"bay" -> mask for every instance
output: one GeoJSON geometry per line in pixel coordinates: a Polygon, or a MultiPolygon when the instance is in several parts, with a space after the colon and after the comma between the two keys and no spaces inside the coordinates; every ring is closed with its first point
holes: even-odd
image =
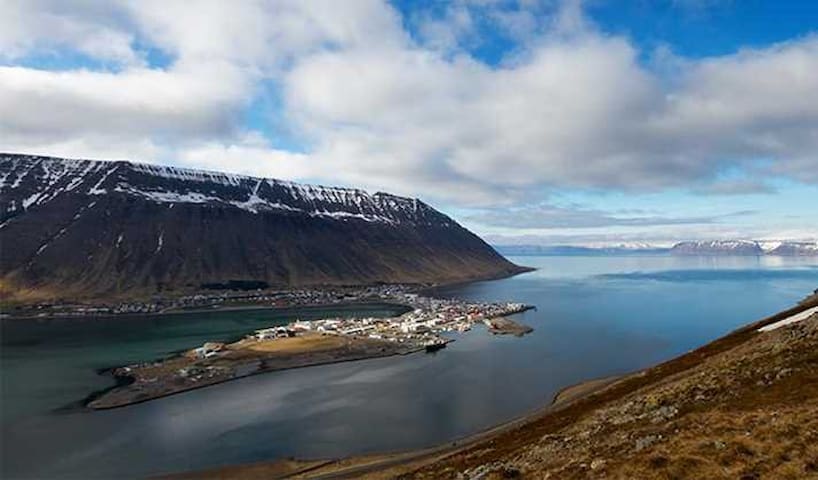
{"type": "Polygon", "coordinates": [[[120,409],[92,412],[77,407],[84,397],[113,383],[111,378],[97,372],[106,367],[159,358],[210,340],[228,340],[258,328],[302,318],[342,315],[391,315],[397,312],[388,305],[279,311],[246,311],[126,318],[21,322],[3,321],[1,360],[2,478],[126,478],[295,456],[314,458],[423,447],[451,441],[520,416],[548,404],[560,388],[585,380],[633,371],[673,357],[716,338],[740,326],[789,307],[818,287],[818,258],[625,256],[621,257],[518,257],[511,260],[539,270],[507,279],[441,288],[437,295],[479,300],[525,302],[538,307],[514,318],[535,328],[535,332],[522,338],[492,336],[482,328],[453,336],[456,341],[437,353],[369,360],[264,374],[120,409]]]}

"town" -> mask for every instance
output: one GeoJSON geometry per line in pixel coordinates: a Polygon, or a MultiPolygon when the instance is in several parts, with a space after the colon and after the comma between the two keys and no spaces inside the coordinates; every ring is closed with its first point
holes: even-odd
{"type": "Polygon", "coordinates": [[[452,299],[441,299],[421,296],[414,293],[394,293],[387,300],[412,307],[412,310],[398,317],[380,318],[371,317],[361,318],[332,318],[309,321],[298,320],[285,325],[259,330],[251,337],[258,341],[262,341],[293,337],[309,332],[357,337],[365,337],[416,346],[422,346],[431,351],[443,347],[449,340],[441,335],[447,332],[464,332],[470,330],[475,323],[482,322],[491,330],[497,333],[507,333],[502,325],[493,323],[493,319],[519,313],[533,307],[518,303],[475,303],[452,299]]]}
{"type": "Polygon", "coordinates": [[[138,300],[76,303],[72,302],[44,302],[32,305],[10,305],[5,310],[5,316],[14,317],[75,317],[180,313],[220,309],[263,308],[281,308],[307,306],[327,306],[356,303],[392,303],[409,293],[418,291],[431,285],[385,284],[369,286],[338,286],[286,289],[261,288],[250,290],[235,290],[225,289],[212,291],[202,290],[187,294],[156,294],[147,299],[138,300]]]}
{"type": "Polygon", "coordinates": [[[163,360],[130,365],[114,369],[112,374],[121,380],[121,385],[93,399],[87,405],[94,409],[116,408],[259,373],[307,366],[440,350],[454,339],[448,333],[468,331],[477,324],[484,324],[490,333],[523,335],[533,330],[506,317],[534,308],[526,304],[477,302],[424,296],[408,288],[380,286],[365,290],[325,293],[318,297],[303,291],[287,298],[291,301],[300,299],[348,301],[378,301],[404,305],[408,311],[400,316],[383,318],[373,317],[329,318],[307,321],[296,319],[285,325],[276,325],[256,331],[233,343],[210,342],[163,360]]]}

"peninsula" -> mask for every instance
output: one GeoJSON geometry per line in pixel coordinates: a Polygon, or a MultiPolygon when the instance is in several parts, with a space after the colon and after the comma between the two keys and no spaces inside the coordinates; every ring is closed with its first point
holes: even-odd
{"type": "Polygon", "coordinates": [[[484,323],[491,332],[522,335],[533,330],[506,317],[534,308],[520,303],[480,303],[423,296],[410,290],[395,287],[379,290],[378,300],[406,306],[409,311],[397,317],[383,318],[331,318],[309,321],[297,321],[262,329],[233,343],[210,342],[163,360],[120,367],[112,370],[120,385],[93,397],[87,404],[92,409],[114,408],[147,401],[259,373],[332,363],[407,354],[423,351],[431,352],[444,348],[451,339],[444,334],[469,331],[475,324],[484,323]]]}

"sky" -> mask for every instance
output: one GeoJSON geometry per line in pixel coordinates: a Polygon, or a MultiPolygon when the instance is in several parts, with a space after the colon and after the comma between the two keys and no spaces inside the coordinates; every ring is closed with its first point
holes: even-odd
{"type": "Polygon", "coordinates": [[[462,0],[444,1],[312,0],[180,1],[166,0],[2,0],[0,8],[0,151],[100,159],[126,159],[381,191],[421,198],[495,244],[606,245],[637,242],[660,244],[699,239],[817,239],[818,230],[818,2],[743,0],[462,0]]]}

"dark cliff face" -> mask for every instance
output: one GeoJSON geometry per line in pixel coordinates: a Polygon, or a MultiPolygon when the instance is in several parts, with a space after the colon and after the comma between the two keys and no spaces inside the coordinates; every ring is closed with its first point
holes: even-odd
{"type": "Polygon", "coordinates": [[[262,281],[276,287],[327,284],[363,284],[379,282],[447,282],[506,275],[520,270],[465,228],[419,200],[351,189],[311,186],[274,180],[125,162],[103,162],[5,154],[0,154],[0,279],[5,296],[57,297],[144,294],[164,290],[196,290],[203,284],[239,280],[262,281]]]}

